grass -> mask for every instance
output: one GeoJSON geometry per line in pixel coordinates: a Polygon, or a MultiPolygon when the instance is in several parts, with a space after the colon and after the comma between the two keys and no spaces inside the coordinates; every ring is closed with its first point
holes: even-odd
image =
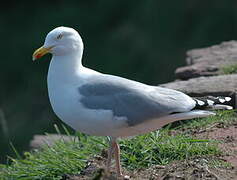
{"type": "Polygon", "coordinates": [[[55,143],[53,147],[44,146],[42,150],[38,151],[38,150],[31,152],[25,152],[23,157],[19,157],[19,154],[17,159],[11,158],[8,159],[12,162],[8,165],[1,165],[0,176],[1,180],[7,179],[11,179],[13,180],[17,179],[28,180],[38,179],[51,180],[57,180],[61,179],[64,174],[78,174],[87,165],[87,161],[93,154],[97,154],[106,146],[103,139],[91,137],[89,138],[83,134],[79,134],[78,137],[81,137],[77,140],[72,138],[72,141],[68,142],[61,140],[55,143]]]}
{"type": "Polygon", "coordinates": [[[210,167],[215,168],[224,168],[229,169],[227,168],[232,168],[232,165],[228,162],[218,159],[213,159],[209,161],[208,164],[210,167]]]}
{"type": "Polygon", "coordinates": [[[232,64],[234,65],[227,65],[222,67],[221,70],[222,74],[236,74],[237,72],[237,64],[232,64]]]}
{"type": "Polygon", "coordinates": [[[174,136],[169,134],[169,129],[165,129],[158,132],[150,133],[146,135],[134,137],[132,141],[126,140],[121,141],[121,150],[123,151],[122,156],[122,161],[124,166],[130,169],[145,168],[155,164],[166,165],[173,161],[178,160],[188,159],[195,156],[199,156],[204,155],[202,156],[220,155],[221,153],[217,147],[215,142],[207,140],[196,139],[191,136],[189,136],[182,134],[174,136]]]}
{"type": "MultiPolygon", "coordinates": [[[[159,131],[153,132],[145,135],[137,136],[132,139],[121,140],[120,143],[122,152],[121,157],[123,167],[131,170],[141,168],[146,168],[155,164],[166,165],[173,161],[188,159],[198,156],[199,157],[211,157],[220,155],[221,153],[217,146],[217,142],[197,139],[191,135],[193,133],[187,133],[190,129],[206,128],[212,124],[219,123],[227,125],[232,121],[236,120],[234,112],[230,111],[231,112],[221,112],[216,116],[195,120],[187,121],[180,126],[176,127],[167,126],[159,131]],[[174,135],[172,131],[178,131],[179,135],[174,135]]],[[[24,157],[13,158],[9,157],[10,162],[6,165],[0,165],[0,179],[4,180],[17,179],[27,180],[42,179],[59,180],[66,174],[79,174],[86,166],[88,160],[101,153],[101,149],[106,149],[108,145],[106,138],[88,136],[78,133],[77,138],[73,138],[70,142],[65,142],[61,140],[55,143],[56,144],[52,147],[45,146],[41,151],[24,152],[24,157]]],[[[218,163],[212,163],[215,165],[218,163]]]]}

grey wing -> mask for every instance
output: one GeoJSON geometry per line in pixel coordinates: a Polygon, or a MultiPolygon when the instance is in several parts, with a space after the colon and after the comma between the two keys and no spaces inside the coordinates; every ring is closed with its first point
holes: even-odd
{"type": "Polygon", "coordinates": [[[177,91],[164,88],[150,86],[133,81],[121,78],[114,76],[110,76],[108,79],[105,75],[103,78],[94,78],[97,79],[90,82],[80,87],[79,86],[79,91],[82,96],[80,100],[83,105],[87,108],[92,109],[96,109],[111,110],[115,116],[120,117],[126,117],[129,126],[133,126],[141,123],[145,121],[164,116],[172,113],[183,112],[191,110],[195,106],[193,100],[188,96],[182,93],[177,91]]]}

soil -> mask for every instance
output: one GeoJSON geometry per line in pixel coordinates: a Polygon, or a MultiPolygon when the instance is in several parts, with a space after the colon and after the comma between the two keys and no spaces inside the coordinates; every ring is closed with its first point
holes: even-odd
{"type": "MultiPolygon", "coordinates": [[[[194,135],[200,138],[207,139],[211,139],[220,141],[219,146],[224,153],[221,157],[213,157],[213,160],[221,160],[230,164],[229,166],[211,167],[206,165],[209,159],[207,159],[204,157],[195,157],[195,158],[182,161],[177,161],[165,166],[156,165],[151,167],[147,169],[141,169],[134,171],[128,171],[124,169],[124,174],[128,175],[130,180],[237,180],[237,121],[227,127],[220,124],[216,124],[210,128],[203,131],[198,132],[196,131],[194,135]]],[[[106,177],[103,168],[106,161],[105,153],[102,153],[102,155],[96,157],[92,160],[88,162],[88,165],[83,172],[79,175],[67,175],[62,179],[69,180],[86,180],[90,179],[97,180],[113,180],[117,179],[115,173],[114,169],[110,177],[106,177]]]]}

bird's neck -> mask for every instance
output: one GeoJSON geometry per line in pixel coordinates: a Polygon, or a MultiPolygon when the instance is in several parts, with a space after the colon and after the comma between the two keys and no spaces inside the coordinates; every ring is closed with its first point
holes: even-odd
{"type": "Polygon", "coordinates": [[[74,79],[70,77],[77,76],[79,72],[83,67],[81,62],[82,56],[82,54],[69,54],[71,55],[59,56],[53,56],[49,67],[48,78],[52,78],[64,81],[69,81],[67,80],[74,79]]]}

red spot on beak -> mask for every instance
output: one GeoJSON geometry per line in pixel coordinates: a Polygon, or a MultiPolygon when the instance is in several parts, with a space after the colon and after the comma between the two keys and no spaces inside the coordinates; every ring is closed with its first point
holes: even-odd
{"type": "Polygon", "coordinates": [[[38,59],[42,57],[39,53],[36,57],[36,59],[38,59]]]}

